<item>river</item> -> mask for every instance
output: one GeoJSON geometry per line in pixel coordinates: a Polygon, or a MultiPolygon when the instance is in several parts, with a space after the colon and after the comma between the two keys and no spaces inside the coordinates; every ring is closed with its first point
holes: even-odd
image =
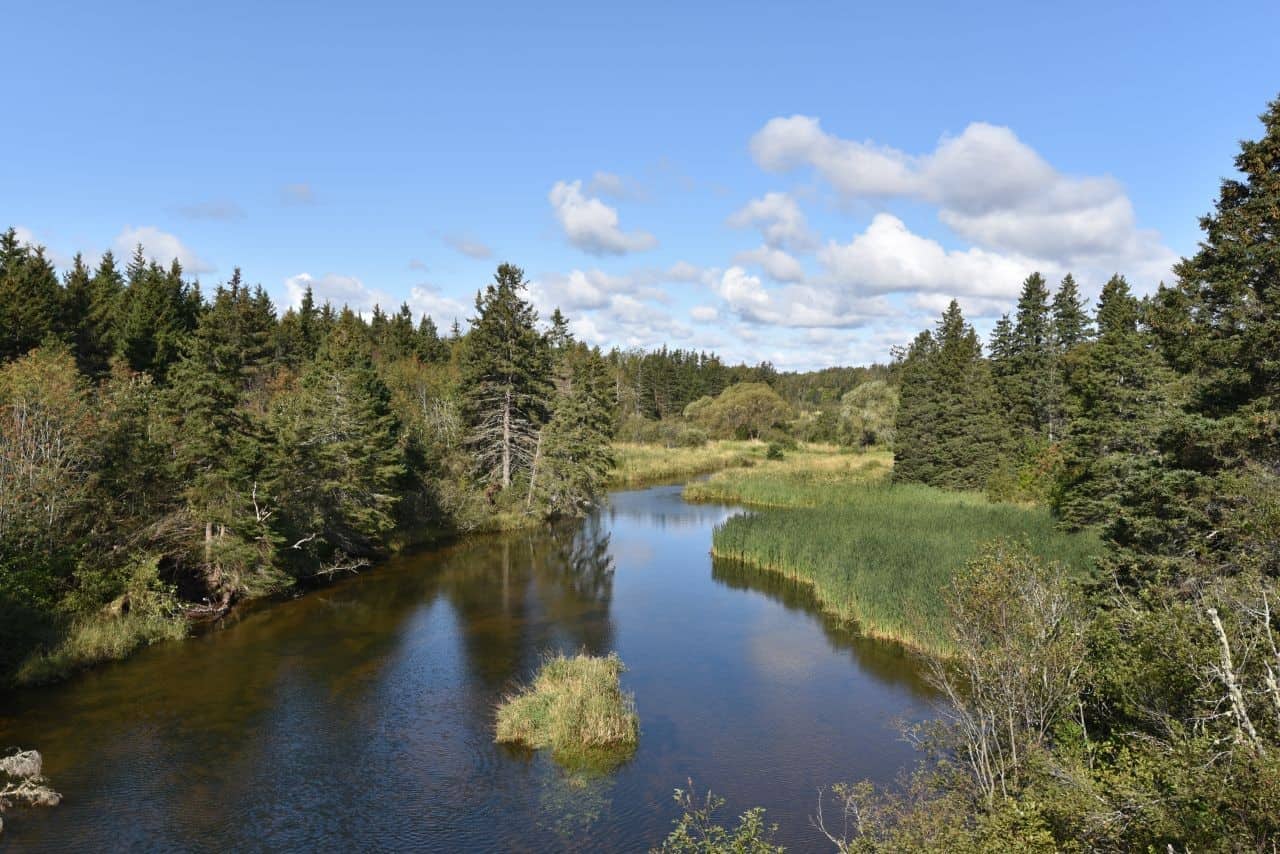
{"type": "Polygon", "coordinates": [[[820,786],[866,778],[887,783],[917,758],[895,724],[927,715],[929,700],[917,663],[895,646],[859,637],[821,614],[805,589],[781,579],[716,563],[709,556],[711,530],[736,509],[684,503],[677,485],[611,494],[609,504],[583,523],[466,541],[443,549],[407,556],[292,600],[246,610],[229,626],[186,641],[162,644],[59,685],[0,698],[0,744],[40,749],[48,778],[66,799],[57,809],[9,811],[0,843],[3,851],[639,851],[662,841],[678,814],[671,790],[689,780],[726,798],[725,821],[757,804],[781,827],[779,839],[795,851],[830,850],[810,824],[820,786]],[[633,760],[604,778],[563,773],[548,757],[492,743],[493,708],[502,695],[534,672],[545,650],[618,652],[627,667],[623,688],[634,693],[641,724],[640,746],[633,760]]]}

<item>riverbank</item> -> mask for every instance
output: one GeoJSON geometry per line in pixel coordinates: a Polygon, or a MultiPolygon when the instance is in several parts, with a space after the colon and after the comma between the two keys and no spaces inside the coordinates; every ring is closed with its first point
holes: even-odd
{"type": "Polygon", "coordinates": [[[979,494],[948,492],[923,486],[889,484],[892,459],[886,452],[851,454],[810,447],[746,471],[723,472],[684,489],[688,500],[739,503],[758,510],[730,518],[714,530],[712,555],[810,584],[823,608],[842,619],[855,621],[865,635],[891,640],[927,654],[946,655],[949,649],[945,591],[955,573],[977,554],[983,544],[1001,538],[1022,542],[1038,557],[1063,563],[1082,576],[1089,572],[1100,545],[1095,535],[1058,532],[1046,508],[991,503],[979,494]]]}

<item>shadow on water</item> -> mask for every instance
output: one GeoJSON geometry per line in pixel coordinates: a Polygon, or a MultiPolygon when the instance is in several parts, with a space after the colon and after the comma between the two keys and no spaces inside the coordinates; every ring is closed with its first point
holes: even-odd
{"type": "Polygon", "coordinates": [[[547,850],[641,850],[661,840],[676,814],[669,793],[689,776],[729,798],[730,811],[761,803],[784,828],[784,842],[805,850],[816,845],[807,821],[817,787],[842,779],[891,779],[914,755],[893,735],[892,718],[922,715],[925,695],[912,660],[895,647],[863,639],[819,612],[808,590],[776,576],[710,563],[710,533],[734,508],[683,503],[678,485],[614,494],[608,507],[587,520],[472,540],[403,558],[294,600],[246,610],[228,626],[181,643],[160,645],[62,684],[0,698],[0,743],[35,747],[45,754],[46,772],[66,799],[57,809],[10,813],[2,850],[547,850]],[[493,744],[493,711],[502,695],[535,673],[543,654],[617,651],[627,665],[623,688],[635,693],[641,722],[640,749],[623,766],[608,774],[561,769],[545,755],[493,744]]]}

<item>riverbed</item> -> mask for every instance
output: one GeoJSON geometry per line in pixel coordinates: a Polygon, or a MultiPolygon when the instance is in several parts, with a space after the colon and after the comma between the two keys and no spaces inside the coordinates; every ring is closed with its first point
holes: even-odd
{"type": "Polygon", "coordinates": [[[607,505],[585,522],[468,540],[440,550],[408,555],[300,598],[250,610],[226,627],[186,641],[162,644],[59,685],[0,699],[0,744],[36,748],[44,754],[46,774],[66,799],[57,809],[10,811],[0,851],[463,851],[644,850],[662,840],[679,814],[671,795],[675,787],[712,788],[727,801],[723,819],[760,805],[792,851],[830,850],[810,823],[820,786],[866,778],[888,783],[918,758],[899,735],[898,722],[927,716],[930,702],[916,660],[895,645],[870,640],[822,615],[807,590],[780,578],[711,561],[711,529],[738,508],[685,503],[676,485],[613,493],[607,505]],[[607,776],[565,772],[546,756],[493,744],[493,709],[501,696],[532,675],[549,650],[618,653],[626,665],[623,688],[634,693],[642,730],[636,757],[607,776]]]}

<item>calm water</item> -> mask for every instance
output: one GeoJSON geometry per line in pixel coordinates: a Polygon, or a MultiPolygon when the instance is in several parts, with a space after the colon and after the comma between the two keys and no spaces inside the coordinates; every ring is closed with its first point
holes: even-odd
{"type": "Polygon", "coordinates": [[[643,850],[665,837],[677,812],[670,793],[689,778],[727,798],[726,820],[752,804],[765,806],[793,850],[827,850],[809,823],[821,785],[867,777],[889,781],[915,757],[898,737],[895,720],[926,715],[928,698],[913,662],[893,646],[858,638],[819,615],[806,591],[776,579],[717,564],[708,557],[711,529],[734,509],[685,504],[675,486],[613,494],[610,506],[582,525],[476,541],[400,560],[298,599],[249,612],[228,628],[185,642],[162,645],[59,686],[0,701],[0,744],[38,748],[65,803],[54,810],[10,812],[0,850],[113,851],[643,850]],[[547,758],[492,744],[492,708],[503,693],[534,672],[544,650],[618,652],[628,667],[623,686],[635,694],[643,732],[635,759],[605,778],[566,775],[547,758]]]}

